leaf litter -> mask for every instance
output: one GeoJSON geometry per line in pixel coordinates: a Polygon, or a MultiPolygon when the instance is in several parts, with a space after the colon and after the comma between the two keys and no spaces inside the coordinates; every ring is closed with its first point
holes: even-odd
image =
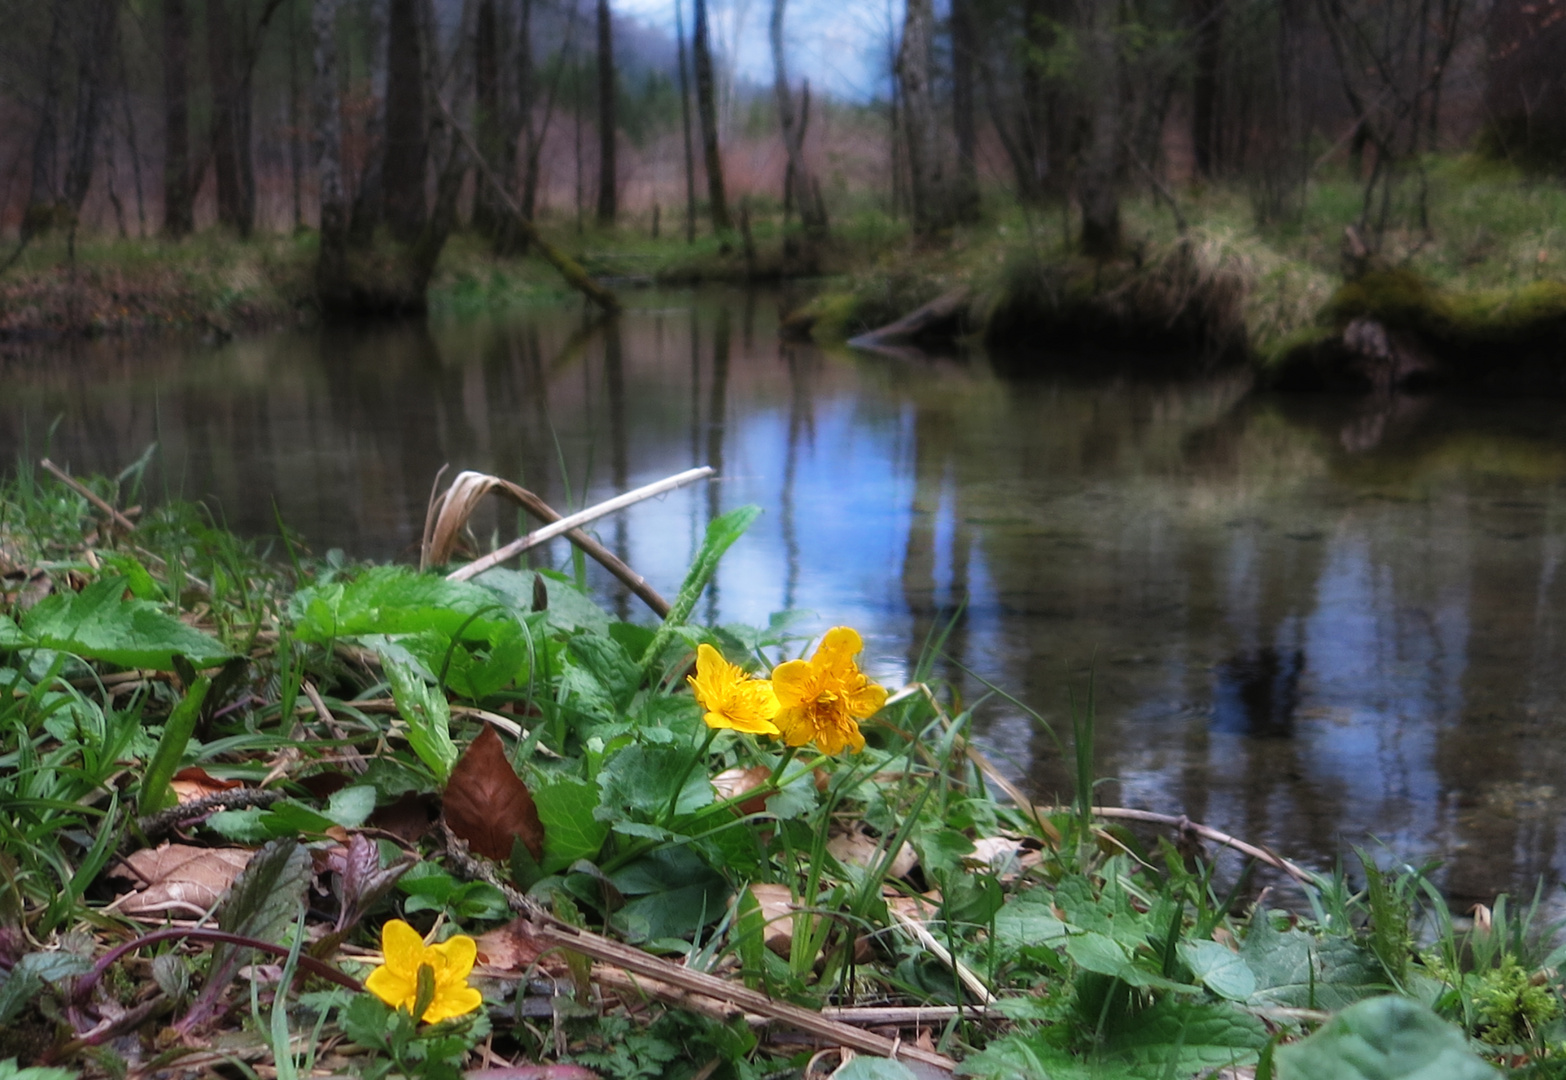
{"type": "MultiPolygon", "coordinates": [[[[1173,814],[1092,806],[1090,773],[1072,805],[1036,808],[969,741],[973,717],[921,683],[894,694],[863,726],[864,750],[829,754],[706,725],[683,680],[700,645],[752,669],[809,655],[786,615],[759,629],[705,628],[688,621],[720,558],[755,517],[751,507],[718,518],[672,603],[579,531],[567,535],[649,603],[652,626],[615,621],[566,573],[493,569],[462,582],[412,570],[298,556],[285,568],[176,505],[130,519],[106,492],[57,471],[10,481],[0,522],[6,589],[0,615],[0,791],[15,823],[0,841],[0,1068],[56,1066],[113,1077],[209,1069],[213,1050],[280,1076],[308,1068],[368,1076],[644,1076],[696,1061],[685,1075],[777,1076],[835,1059],[838,1076],[1196,1076],[1223,1069],[1291,1076],[1414,1077],[1434,1059],[1455,1076],[1491,1068],[1551,1068],[1566,1038],[1548,929],[1500,897],[1481,927],[1457,929],[1425,871],[1370,872],[1365,892],[1173,814]],[[471,934],[484,1009],[425,1026],[358,989],[375,962],[378,927],[405,918],[431,943],[471,934]],[[1199,845],[1204,838],[1301,879],[1310,910],[1281,910],[1225,879],[1199,845]]],[[[431,570],[453,558],[477,501],[498,493],[548,523],[562,516],[512,483],[466,473],[432,508],[423,562],[431,570]]]]}

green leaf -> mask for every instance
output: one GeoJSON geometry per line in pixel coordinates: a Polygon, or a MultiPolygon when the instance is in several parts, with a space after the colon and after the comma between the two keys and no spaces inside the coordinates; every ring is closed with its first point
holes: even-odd
{"type": "MultiPolygon", "coordinates": [[[[598,778],[601,794],[600,805],[593,811],[599,820],[615,821],[630,812],[660,816],[667,810],[674,795],[673,786],[686,771],[692,751],[690,747],[630,745],[606,762],[598,778]]],[[[691,813],[713,802],[713,787],[700,768],[690,771],[675,803],[675,814],[691,813]]]]}
{"type": "Polygon", "coordinates": [[[489,639],[510,617],[496,593],[466,582],[451,582],[440,576],[420,574],[406,567],[384,566],[370,568],[354,581],[309,587],[296,593],[290,603],[296,640],[322,644],[335,638],[373,634],[403,634],[434,630],[450,638],[479,642],[489,639]]]}
{"type": "Polygon", "coordinates": [[[47,984],[85,974],[92,969],[92,961],[68,952],[27,953],[18,960],[4,979],[0,981],[0,1025],[9,1025],[43,990],[47,984]]]}
{"type": "Polygon", "coordinates": [[[1297,929],[1278,931],[1264,913],[1257,912],[1239,953],[1255,976],[1257,989],[1248,1002],[1253,1005],[1266,1005],[1336,1011],[1385,988],[1385,976],[1381,964],[1361,946],[1348,939],[1335,937],[1317,938],[1297,929]]]}
{"type": "Polygon", "coordinates": [[[996,942],[1003,948],[1012,951],[1049,947],[1064,943],[1070,931],[1068,926],[1053,912],[1049,890],[1042,888],[1035,888],[1021,894],[1003,906],[996,916],[994,930],[996,942]]]}
{"type": "Polygon", "coordinates": [[[852,1061],[833,1072],[833,1080],[918,1080],[918,1076],[906,1066],[895,1060],[864,1055],[856,1055],[852,1061]]]}
{"type": "Polygon", "coordinates": [[[674,629],[687,620],[701,593],[715,573],[721,557],[750,526],[761,512],[759,506],[747,505],[720,516],[709,524],[703,542],[665,619],[642,655],[640,663],[645,672],[657,661],[664,644],[672,637],[674,629]]]}
{"type": "Polygon", "coordinates": [[[1191,970],[1195,977],[1217,995],[1235,1001],[1247,1001],[1256,991],[1256,976],[1240,956],[1220,943],[1210,940],[1180,941],[1177,947],[1178,956],[1191,970]]]}
{"type": "Polygon", "coordinates": [[[43,1066],[20,1067],[16,1058],[0,1060],[0,1080],[77,1080],[79,1073],[75,1070],[57,1067],[43,1066]]]}
{"type": "Polygon", "coordinates": [[[382,653],[382,667],[390,683],[399,713],[408,725],[408,740],[415,752],[442,785],[446,782],[459,755],[450,735],[450,710],[444,695],[424,680],[412,666],[382,653]]]}
{"type": "Polygon", "coordinates": [[[8,619],[0,620],[0,647],[44,647],[126,667],[173,671],[175,654],[183,655],[197,668],[212,667],[234,655],[214,638],[187,625],[150,602],[141,599],[123,600],[128,584],[123,577],[107,577],[88,586],[79,593],[61,592],[47,597],[27,612],[19,627],[8,619]]]}
{"type": "Polygon", "coordinates": [[[143,778],[138,808],[143,816],[158,813],[172,805],[176,800],[171,784],[200,716],[202,705],[211,686],[211,678],[200,676],[168,717],[156,750],[143,778]]]}
{"type": "Polygon", "coordinates": [[[1105,1057],[1124,1063],[1132,1075],[1153,1078],[1189,1075],[1199,1070],[1253,1062],[1270,1037],[1262,1020],[1227,1003],[1197,1003],[1166,998],[1139,1012],[1118,1014],[1106,1030],[1102,1047],[1105,1057]]]}
{"type": "Polygon", "coordinates": [[[1275,1058],[1279,1080],[1493,1080],[1501,1074],[1471,1051],[1463,1033],[1421,1005],[1402,997],[1386,996],[1367,999],[1339,1012],[1318,1032],[1299,1043],[1277,1047],[1275,1058]]]}
{"type": "Polygon", "coordinates": [[[485,588],[504,600],[511,611],[531,612],[535,579],[543,580],[547,596],[547,609],[544,614],[550,627],[568,633],[581,631],[600,636],[610,634],[611,617],[567,577],[548,571],[519,571],[497,568],[486,571],[472,579],[472,584],[485,588]]]}
{"type": "Polygon", "coordinates": [[[570,865],[579,859],[595,860],[609,833],[609,824],[596,818],[593,813],[598,804],[598,786],[582,779],[566,778],[532,785],[531,791],[544,831],[544,873],[552,873],[570,865]]]}
{"type": "Polygon", "coordinates": [[[974,851],[973,842],[960,832],[949,828],[922,829],[914,835],[914,845],[920,856],[920,863],[926,873],[943,879],[952,873],[962,871],[962,859],[974,851]]]}
{"type": "Polygon", "coordinates": [[[689,849],[684,847],[659,850],[639,859],[611,875],[609,880],[622,895],[633,898],[611,916],[611,923],[634,944],[660,938],[686,938],[702,926],[715,920],[724,913],[728,894],[727,882],[689,849]]]}

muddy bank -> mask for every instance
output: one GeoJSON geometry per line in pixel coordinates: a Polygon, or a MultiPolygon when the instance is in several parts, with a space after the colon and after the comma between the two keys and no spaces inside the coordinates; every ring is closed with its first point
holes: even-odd
{"type": "Polygon", "coordinates": [[[1467,393],[1566,397],[1566,281],[1539,280],[1513,289],[1446,291],[1407,269],[1371,268],[1344,282],[1303,264],[1261,264],[1247,252],[1186,238],[1156,252],[1114,262],[1017,258],[989,281],[954,283],[938,275],[870,274],[820,294],[784,320],[784,335],[876,349],[948,351],[972,343],[985,347],[999,370],[1019,377],[1082,367],[1082,356],[1116,356],[1115,369],[1164,375],[1236,364],[1252,366],[1262,387],[1283,391],[1382,392],[1450,389],[1467,393]]]}

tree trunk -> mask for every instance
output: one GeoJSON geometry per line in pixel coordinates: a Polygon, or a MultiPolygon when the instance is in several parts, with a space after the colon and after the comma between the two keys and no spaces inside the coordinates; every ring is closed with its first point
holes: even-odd
{"type": "Polygon", "coordinates": [[[617,218],[616,99],[617,80],[614,57],[611,13],[608,0],[597,0],[597,69],[598,123],[600,144],[597,219],[600,227],[613,227],[617,218]]]}
{"type": "Polygon", "coordinates": [[[119,0],[91,0],[78,49],[79,58],[75,113],[64,181],[64,197],[74,219],[80,211],[90,186],[100,140],[99,133],[108,72],[108,62],[112,54],[119,0]]]}
{"type": "Polygon", "coordinates": [[[1192,97],[1192,140],[1196,171],[1199,176],[1211,179],[1218,170],[1217,150],[1223,144],[1220,130],[1219,83],[1222,55],[1222,34],[1225,0],[1194,0],[1192,7],[1195,23],[1193,30],[1194,43],[1192,97]]]}
{"type": "Polygon", "coordinates": [[[301,90],[299,85],[297,7],[291,3],[289,11],[289,98],[288,109],[290,177],[291,181],[293,230],[297,233],[302,227],[302,188],[303,154],[301,143],[302,124],[299,112],[299,99],[301,90]]]}
{"type": "MultiPolygon", "coordinates": [[[[1044,0],[1024,0],[1022,7],[1023,25],[1023,48],[1020,108],[1016,139],[1025,174],[1019,173],[1019,193],[1024,202],[1036,205],[1043,197],[1046,178],[1050,173],[1051,154],[1059,154],[1052,138],[1049,88],[1045,70],[1045,52],[1052,43],[1052,23],[1044,0]]],[[[1089,4],[1103,0],[1083,0],[1089,4]]]]}
{"type": "Polygon", "coordinates": [[[718,134],[715,75],[711,50],[707,0],[695,0],[694,61],[697,100],[709,193],[711,219],[715,231],[722,233],[732,230],[732,222],[727,203],[718,134]]]}
{"type": "Polygon", "coordinates": [[[235,84],[236,60],[227,0],[206,0],[209,80],[211,84],[212,106],[209,134],[216,185],[217,220],[220,225],[240,229],[242,214],[236,122],[237,88],[235,84]]]}
{"type": "Polygon", "coordinates": [[[384,218],[384,190],[383,177],[385,149],[387,76],[385,59],[387,16],[385,0],[370,0],[367,6],[364,37],[365,62],[369,72],[371,109],[365,121],[364,142],[366,149],[352,204],[349,227],[350,244],[363,247],[372,243],[375,231],[384,218]]]}
{"type": "MultiPolygon", "coordinates": [[[[787,162],[784,189],[785,218],[791,202],[798,205],[801,221],[808,235],[818,237],[825,232],[825,224],[814,196],[814,183],[804,156],[805,125],[808,114],[804,109],[796,117],[786,69],[784,19],[787,0],[773,0],[770,28],[770,38],[774,69],[775,94],[787,162]]],[[[808,110],[808,82],[805,91],[808,110]]]]}
{"type": "Polygon", "coordinates": [[[952,197],[952,210],[956,220],[970,223],[978,220],[980,208],[976,161],[977,132],[976,123],[974,64],[977,43],[972,0],[952,0],[951,12],[953,129],[956,142],[957,160],[952,197]]]}
{"type": "Polygon", "coordinates": [[[1114,14],[1109,4],[1092,0],[1084,0],[1081,30],[1089,81],[1086,89],[1091,107],[1090,141],[1080,179],[1079,196],[1082,213],[1081,247],[1084,253],[1101,258],[1115,257],[1121,249],[1122,238],[1118,193],[1121,129],[1119,54],[1114,32],[1114,14]]]}
{"type": "Polygon", "coordinates": [[[417,0],[390,0],[388,20],[386,134],[382,180],[385,217],[393,236],[406,244],[417,239],[428,217],[425,185],[428,144],[425,105],[423,48],[417,0]]]}
{"type": "Polygon", "coordinates": [[[28,203],[21,226],[22,239],[51,229],[64,216],[58,169],[58,118],[64,62],[62,38],[65,32],[66,14],[63,9],[65,0],[55,0],[51,16],[50,38],[47,46],[38,127],[34,134],[31,179],[28,203]]]}
{"type": "Polygon", "coordinates": [[[165,130],[163,232],[173,239],[193,232],[193,208],[194,194],[191,188],[188,115],[189,93],[188,59],[189,31],[185,0],[164,0],[163,23],[164,126],[165,130]]]}
{"type": "Polygon", "coordinates": [[[689,98],[690,94],[687,67],[686,42],[683,24],[683,9],[680,0],[675,0],[679,85],[681,100],[681,111],[687,203],[686,224],[687,243],[694,243],[695,235],[696,202],[693,145],[689,98]]]}
{"type": "MultiPolygon", "coordinates": [[[[500,46],[496,0],[480,0],[477,10],[475,33],[475,110],[474,123],[477,146],[487,165],[498,174],[503,172],[502,162],[504,138],[502,127],[499,58],[500,46]]],[[[475,194],[473,213],[473,227],[484,236],[496,237],[503,219],[498,206],[498,196],[481,176],[475,194]]]]}
{"type": "Polygon", "coordinates": [[[320,214],[320,242],[317,269],[317,290],[323,309],[333,310],[346,299],[348,274],[347,207],[342,180],[340,103],[339,99],[335,28],[337,0],[313,0],[312,19],[315,41],[313,93],[313,137],[318,179],[320,214]]]}
{"type": "Polygon", "coordinates": [[[939,141],[931,80],[931,60],[934,19],[931,0],[907,0],[902,44],[898,61],[898,73],[902,90],[909,169],[911,205],[915,234],[930,237],[946,224],[947,218],[939,141]]]}

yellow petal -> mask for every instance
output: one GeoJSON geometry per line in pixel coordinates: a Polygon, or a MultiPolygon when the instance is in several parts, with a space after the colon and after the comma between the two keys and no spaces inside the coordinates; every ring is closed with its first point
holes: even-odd
{"type": "Polygon", "coordinates": [[[445,962],[445,975],[455,980],[465,980],[473,968],[477,954],[476,941],[467,935],[457,934],[444,942],[430,947],[429,951],[443,958],[445,962]]]}
{"type": "Polygon", "coordinates": [[[785,707],[777,716],[774,721],[786,744],[790,746],[802,746],[811,741],[816,735],[816,729],[809,706],[785,707]]]}
{"type": "Polygon", "coordinates": [[[867,681],[864,686],[852,692],[849,696],[849,712],[855,717],[861,719],[870,717],[884,705],[888,695],[886,689],[878,684],[867,681]]]}
{"type": "Polygon", "coordinates": [[[811,663],[801,660],[791,660],[777,666],[772,672],[771,685],[782,711],[803,706],[813,701],[816,695],[811,663]]]}
{"type": "Polygon", "coordinates": [[[825,634],[811,661],[812,665],[819,670],[840,671],[846,667],[852,667],[852,660],[863,648],[863,642],[858,632],[848,627],[834,627],[825,634]]]}
{"type": "Polygon", "coordinates": [[[416,985],[405,977],[393,971],[387,966],[381,966],[373,970],[365,980],[365,988],[392,1008],[406,1004],[411,1007],[416,997],[416,985]]]}
{"type": "Polygon", "coordinates": [[[402,919],[391,919],[382,928],[382,951],[385,959],[386,967],[409,979],[415,976],[419,965],[424,959],[425,947],[421,935],[402,919]]]}
{"type": "Polygon", "coordinates": [[[425,1014],[423,1020],[429,1024],[464,1015],[480,1007],[483,1001],[481,992],[464,984],[438,994],[425,1014]]]}

